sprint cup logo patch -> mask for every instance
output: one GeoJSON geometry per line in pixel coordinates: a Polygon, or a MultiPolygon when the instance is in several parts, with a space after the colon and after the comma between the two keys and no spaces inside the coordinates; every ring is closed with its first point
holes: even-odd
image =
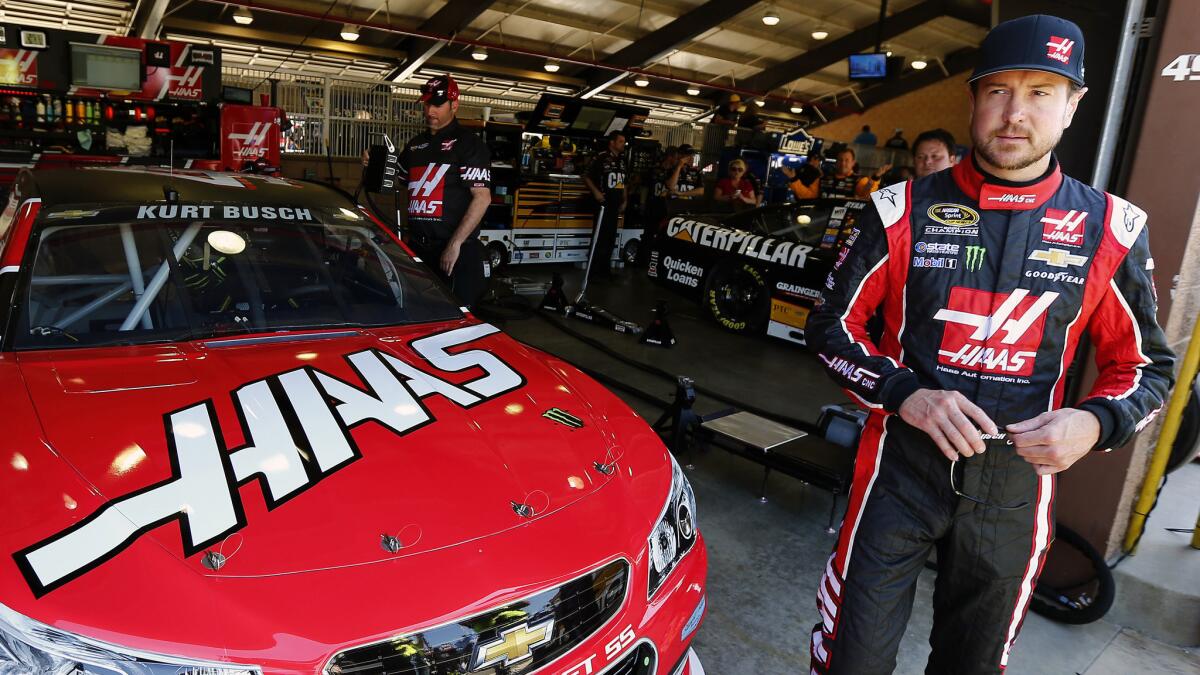
{"type": "Polygon", "coordinates": [[[944,203],[939,203],[931,206],[927,211],[928,217],[940,223],[955,227],[967,227],[977,224],[981,218],[978,212],[964,205],[944,203]]]}
{"type": "Polygon", "coordinates": [[[544,412],[542,416],[551,421],[570,428],[575,429],[581,428],[585,425],[582,419],[562,409],[555,407],[544,412]]]}

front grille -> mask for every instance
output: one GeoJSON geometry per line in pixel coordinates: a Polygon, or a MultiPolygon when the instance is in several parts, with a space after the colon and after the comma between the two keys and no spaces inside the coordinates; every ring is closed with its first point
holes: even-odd
{"type": "MultiPolygon", "coordinates": [[[[326,668],[327,673],[345,675],[446,675],[465,673],[488,675],[518,675],[531,672],[564,654],[594,633],[618,612],[625,599],[630,566],[622,559],[562,585],[495,609],[421,632],[347,650],[335,655],[326,668]]],[[[618,669],[614,673],[629,675],[652,671],[618,669]]]]}
{"type": "Polygon", "coordinates": [[[652,647],[647,643],[642,643],[639,647],[619,662],[611,670],[606,671],[605,675],[649,675],[655,672],[657,655],[652,647]]]}

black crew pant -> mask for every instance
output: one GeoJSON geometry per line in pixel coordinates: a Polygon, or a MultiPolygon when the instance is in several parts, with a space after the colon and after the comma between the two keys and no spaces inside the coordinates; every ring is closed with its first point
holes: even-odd
{"type": "Polygon", "coordinates": [[[619,202],[598,205],[594,213],[593,238],[593,244],[589,261],[590,268],[589,275],[594,278],[600,276],[607,276],[611,274],[611,262],[613,249],[616,243],[617,231],[621,207],[619,202]]]}
{"type": "Polygon", "coordinates": [[[446,239],[435,239],[414,235],[408,242],[418,256],[445,282],[461,304],[467,307],[474,307],[486,289],[487,282],[484,271],[484,248],[476,237],[472,236],[461,245],[459,255],[451,275],[446,275],[441,267],[441,258],[448,243],[446,239]]]}

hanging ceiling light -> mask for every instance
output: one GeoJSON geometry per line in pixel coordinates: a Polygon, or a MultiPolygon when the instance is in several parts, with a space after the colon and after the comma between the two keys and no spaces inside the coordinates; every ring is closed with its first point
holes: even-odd
{"type": "Polygon", "coordinates": [[[344,40],[352,42],[357,40],[359,37],[359,30],[357,26],[348,23],[343,25],[340,35],[344,40]]]}
{"type": "Polygon", "coordinates": [[[250,25],[253,21],[253,15],[247,7],[241,6],[236,9],[233,14],[233,19],[237,24],[244,25],[250,25]]]}
{"type": "Polygon", "coordinates": [[[824,40],[829,36],[829,32],[823,27],[819,27],[811,33],[812,38],[816,40],[824,40]]]}
{"type": "Polygon", "coordinates": [[[893,57],[893,52],[889,44],[885,43],[881,47],[884,52],[885,52],[887,57],[893,57]]]}
{"type": "Polygon", "coordinates": [[[549,59],[545,62],[544,67],[545,71],[552,73],[558,72],[560,69],[560,65],[559,61],[553,59],[549,59]]]}
{"type": "Polygon", "coordinates": [[[920,56],[913,60],[911,64],[914,70],[921,70],[925,69],[929,65],[925,56],[920,56]]]}
{"type": "Polygon", "coordinates": [[[689,85],[686,91],[688,95],[695,96],[700,95],[701,91],[698,86],[693,85],[689,85]]]}
{"type": "Polygon", "coordinates": [[[772,5],[768,5],[766,10],[762,17],[762,22],[768,26],[774,26],[780,24],[780,18],[772,5]]]}
{"type": "Polygon", "coordinates": [[[763,99],[755,99],[754,102],[757,107],[761,108],[765,106],[765,100],[763,99]]]}
{"type": "Polygon", "coordinates": [[[488,57],[488,53],[486,48],[478,46],[472,49],[471,55],[474,60],[479,61],[485,61],[488,57]]]}
{"type": "Polygon", "coordinates": [[[634,81],[634,84],[639,87],[645,87],[649,85],[650,81],[646,76],[642,75],[638,75],[634,81]]]}
{"type": "Polygon", "coordinates": [[[803,106],[796,102],[792,102],[790,106],[790,112],[797,115],[803,113],[803,106]]]}

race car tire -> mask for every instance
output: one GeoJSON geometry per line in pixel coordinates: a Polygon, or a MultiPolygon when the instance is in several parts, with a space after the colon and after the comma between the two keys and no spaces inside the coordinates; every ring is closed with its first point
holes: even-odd
{"type": "Polygon", "coordinates": [[[492,271],[497,271],[504,268],[509,263],[509,255],[505,246],[501,242],[494,241],[487,244],[486,249],[487,261],[492,271]]]}
{"type": "Polygon", "coordinates": [[[627,242],[623,246],[620,253],[622,261],[628,265],[632,265],[637,262],[640,249],[640,239],[632,239],[627,242]]]}
{"type": "Polygon", "coordinates": [[[723,261],[714,268],[706,281],[702,301],[713,318],[725,329],[737,333],[762,332],[769,317],[770,309],[770,293],[764,273],[750,264],[737,261],[723,261]]]}

